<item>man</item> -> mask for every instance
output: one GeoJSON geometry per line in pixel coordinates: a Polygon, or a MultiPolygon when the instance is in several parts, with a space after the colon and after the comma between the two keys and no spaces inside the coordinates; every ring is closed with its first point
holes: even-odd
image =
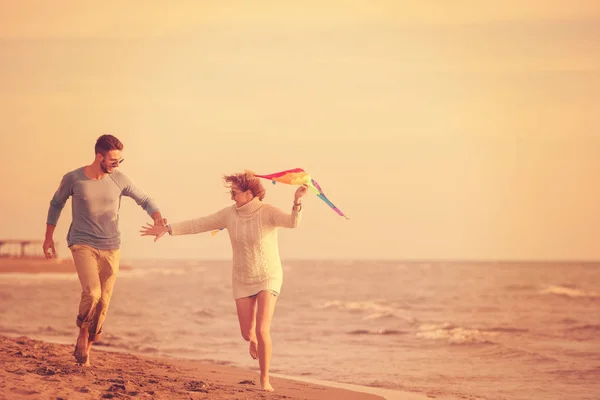
{"type": "Polygon", "coordinates": [[[81,284],[82,290],[77,319],[77,325],[80,329],[75,348],[74,355],[79,364],[90,366],[89,354],[93,342],[100,339],[115,281],[119,270],[120,242],[120,234],[118,226],[120,202],[122,195],[131,197],[151,216],[156,226],[164,226],[167,222],[162,217],[155,202],[143,192],[134,186],[131,180],[116,169],[123,161],[121,154],[124,145],[113,135],[102,135],[97,140],[95,146],[95,158],[92,164],[79,168],[64,175],[60,184],[50,203],[47,220],[46,234],[43,249],[46,258],[51,258],[56,255],[53,238],[53,233],[62,210],[68,198],[72,196],[72,222],[68,231],[67,240],[81,284]]]}

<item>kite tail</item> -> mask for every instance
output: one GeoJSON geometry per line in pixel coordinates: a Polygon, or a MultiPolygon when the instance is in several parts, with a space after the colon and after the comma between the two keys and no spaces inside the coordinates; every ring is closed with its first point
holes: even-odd
{"type": "Polygon", "coordinates": [[[346,219],[350,219],[349,218],[331,202],[323,193],[318,193],[317,196],[332,208],[335,212],[341,216],[345,217],[346,219]]]}
{"type": "Polygon", "coordinates": [[[221,231],[225,228],[221,228],[211,231],[211,235],[214,236],[220,232],[218,231],[221,231]]]}

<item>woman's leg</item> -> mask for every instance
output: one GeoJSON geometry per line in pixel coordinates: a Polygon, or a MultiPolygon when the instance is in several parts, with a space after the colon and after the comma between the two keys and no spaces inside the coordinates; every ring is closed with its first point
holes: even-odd
{"type": "Polygon", "coordinates": [[[258,355],[257,350],[256,323],[256,296],[237,299],[236,301],[236,305],[241,334],[245,341],[250,341],[249,352],[252,358],[256,359],[258,355]]]}
{"type": "Polygon", "coordinates": [[[256,333],[258,341],[258,355],[261,374],[261,386],[264,391],[274,391],[269,380],[269,372],[272,350],[272,342],[270,332],[271,323],[277,299],[275,295],[269,291],[261,291],[256,298],[257,302],[256,325],[256,333]]]}

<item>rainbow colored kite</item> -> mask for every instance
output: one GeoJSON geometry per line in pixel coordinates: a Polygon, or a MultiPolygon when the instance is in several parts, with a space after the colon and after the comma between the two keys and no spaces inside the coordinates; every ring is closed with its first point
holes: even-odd
{"type": "Polygon", "coordinates": [[[318,183],[306,172],[300,168],[293,169],[265,175],[252,174],[257,177],[271,180],[274,185],[277,182],[293,185],[306,185],[315,192],[316,195],[333,209],[339,215],[349,219],[344,213],[340,210],[326,197],[318,183]]]}

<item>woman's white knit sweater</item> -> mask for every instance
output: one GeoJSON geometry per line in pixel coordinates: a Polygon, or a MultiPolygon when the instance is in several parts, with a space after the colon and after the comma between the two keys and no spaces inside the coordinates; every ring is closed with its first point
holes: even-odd
{"type": "Polygon", "coordinates": [[[172,235],[195,234],[224,228],[228,230],[233,252],[232,279],[233,295],[235,299],[251,296],[263,290],[270,290],[280,293],[283,278],[281,261],[279,255],[277,236],[277,227],[293,228],[297,227],[301,219],[301,212],[288,214],[271,205],[262,203],[257,197],[239,208],[234,205],[223,209],[214,214],[200,218],[171,224],[172,235]]]}

